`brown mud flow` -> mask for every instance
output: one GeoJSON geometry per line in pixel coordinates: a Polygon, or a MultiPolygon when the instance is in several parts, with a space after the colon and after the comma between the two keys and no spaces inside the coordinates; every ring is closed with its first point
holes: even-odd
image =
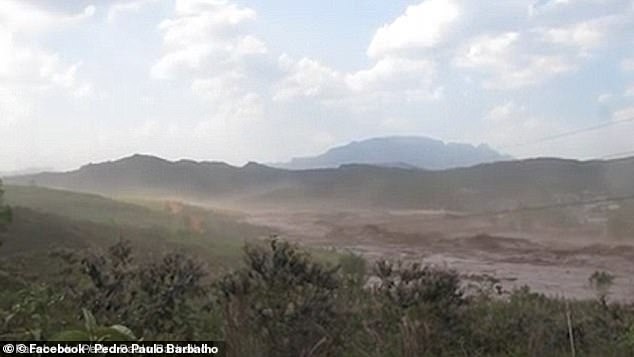
{"type": "Polygon", "coordinates": [[[422,261],[455,269],[465,276],[490,276],[496,278],[505,291],[528,284],[533,290],[549,295],[581,299],[595,297],[595,292],[587,281],[594,271],[606,271],[616,276],[609,297],[614,300],[632,301],[634,294],[634,246],[626,240],[611,240],[595,231],[539,229],[524,231],[482,218],[454,220],[434,211],[280,211],[251,211],[243,218],[250,223],[270,227],[277,231],[282,238],[312,246],[357,252],[369,259],[399,259],[411,261],[422,261]]]}

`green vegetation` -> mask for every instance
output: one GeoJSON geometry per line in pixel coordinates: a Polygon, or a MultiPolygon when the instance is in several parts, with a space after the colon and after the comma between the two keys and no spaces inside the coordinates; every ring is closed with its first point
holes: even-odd
{"type": "Polygon", "coordinates": [[[355,253],[349,252],[349,253],[341,255],[338,262],[341,272],[346,275],[354,279],[358,280],[362,280],[366,276],[367,272],[367,263],[365,259],[361,256],[355,253]]]}
{"type": "Polygon", "coordinates": [[[8,227],[6,244],[0,248],[0,340],[226,340],[227,356],[571,356],[572,349],[577,356],[630,356],[634,354],[634,306],[607,301],[613,277],[607,272],[597,272],[588,279],[597,292],[598,300],[579,301],[545,297],[524,288],[509,293],[492,290],[487,279],[481,279],[482,288],[466,295],[458,273],[419,264],[384,261],[371,264],[356,254],[310,254],[289,243],[273,239],[266,244],[250,242],[245,245],[243,239],[268,234],[259,228],[241,224],[222,214],[176,203],[140,206],[93,196],[31,187],[15,189],[10,185],[6,196],[13,209],[13,220],[8,227]],[[132,216],[118,214],[117,209],[132,216]]]}
{"type": "MultiPolygon", "coordinates": [[[[214,211],[170,201],[156,202],[139,205],[112,200],[101,196],[35,187],[8,185],[4,196],[7,203],[11,204],[13,220],[3,239],[4,245],[0,251],[0,271],[11,277],[17,277],[29,280],[32,276],[46,282],[48,277],[60,274],[59,263],[50,256],[64,249],[78,249],[101,250],[115,243],[120,237],[129,240],[133,248],[138,251],[141,260],[170,251],[191,255],[202,260],[216,272],[221,272],[234,266],[240,259],[241,248],[246,240],[270,235],[268,229],[238,222],[235,217],[214,211]],[[37,264],[30,263],[37,260],[37,264]]],[[[0,288],[4,286],[0,277],[0,288]]]]}
{"type": "Polygon", "coordinates": [[[34,179],[38,185],[101,193],[119,197],[133,195],[160,197],[179,197],[193,201],[220,201],[239,204],[247,203],[267,206],[322,207],[326,206],[399,208],[404,209],[445,209],[455,211],[490,211],[521,206],[527,207],[560,203],[562,198],[571,202],[593,197],[632,195],[634,182],[631,178],[634,171],[634,160],[584,161],[544,158],[492,163],[463,168],[438,171],[413,170],[360,165],[348,165],[335,169],[296,171],[281,170],[256,164],[236,167],[221,163],[184,161],[172,162],[149,156],[136,155],[115,161],[84,166],[80,170],[64,173],[47,173],[10,178],[9,183],[27,185],[34,179]]]}
{"type": "Polygon", "coordinates": [[[608,272],[602,271],[595,271],[589,278],[589,282],[591,286],[597,293],[597,297],[601,303],[606,304],[609,293],[614,281],[614,276],[608,272]]]}
{"type": "Polygon", "coordinates": [[[2,233],[6,228],[6,226],[11,220],[12,213],[9,207],[5,205],[3,198],[4,192],[2,182],[0,179],[0,233],[2,233]]]}
{"type": "MultiPolygon", "coordinates": [[[[246,245],[243,254],[244,260],[241,267],[216,278],[208,279],[209,272],[194,258],[171,254],[140,261],[129,242],[121,241],[102,252],[71,252],[63,258],[72,278],[53,281],[46,285],[29,284],[17,292],[5,291],[0,302],[0,339],[53,340],[176,340],[221,339],[227,342],[227,356],[570,356],[573,347],[577,356],[631,356],[634,352],[634,307],[615,303],[553,299],[522,288],[501,297],[483,290],[475,295],[464,295],[457,273],[422,265],[382,261],[373,265],[374,282],[358,283],[357,268],[345,274],[340,267],[320,262],[289,243],[273,240],[267,245],[246,245]]],[[[598,272],[591,280],[603,281],[598,272]]]]}
{"type": "Polygon", "coordinates": [[[9,204],[60,216],[71,218],[78,221],[88,221],[98,223],[129,225],[149,228],[154,227],[172,227],[177,222],[161,212],[151,210],[147,208],[116,201],[97,195],[58,190],[31,186],[14,186],[8,185],[6,191],[6,199],[9,204]]]}
{"type": "Polygon", "coordinates": [[[123,202],[110,199],[97,195],[30,186],[14,186],[8,185],[6,192],[6,200],[10,205],[26,208],[40,212],[68,218],[78,221],[83,221],[118,226],[148,229],[165,229],[171,231],[195,231],[195,233],[206,233],[218,237],[227,237],[228,235],[249,236],[257,232],[250,226],[236,223],[233,217],[217,212],[183,204],[177,201],[159,201],[147,202],[143,205],[123,202]]]}
{"type": "Polygon", "coordinates": [[[126,327],[121,325],[115,325],[108,327],[97,325],[96,319],[90,311],[83,309],[84,324],[84,328],[79,330],[69,330],[61,332],[50,339],[52,341],[74,341],[81,342],[118,341],[133,341],[137,340],[132,331],[126,327]]]}

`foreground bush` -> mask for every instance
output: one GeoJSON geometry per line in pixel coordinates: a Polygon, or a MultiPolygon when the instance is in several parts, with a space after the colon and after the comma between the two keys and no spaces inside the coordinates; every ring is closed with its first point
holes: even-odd
{"type": "Polygon", "coordinates": [[[77,301],[100,318],[104,323],[113,325],[122,323],[145,336],[163,339],[185,339],[210,338],[200,311],[206,309],[208,288],[202,282],[207,273],[200,263],[179,253],[172,253],[148,262],[136,262],[129,243],[122,240],[103,253],[94,253],[78,258],[72,254],[64,256],[66,261],[80,273],[80,279],[74,279],[67,285],[66,296],[77,301]]]}
{"type": "Polygon", "coordinates": [[[460,277],[456,272],[423,265],[381,261],[375,264],[368,276],[364,275],[366,263],[357,256],[344,256],[341,267],[321,263],[293,245],[276,240],[264,245],[248,245],[245,249],[243,267],[214,281],[209,280],[202,266],[190,258],[172,253],[147,261],[137,261],[127,243],[121,242],[102,253],[64,255],[75,274],[67,285],[46,286],[34,285],[15,294],[5,293],[0,305],[0,314],[3,322],[0,339],[52,339],[69,332],[76,338],[104,339],[185,340],[227,340],[228,356],[572,356],[634,356],[634,307],[605,300],[606,273],[598,273],[591,279],[601,293],[596,300],[580,301],[550,298],[522,288],[503,296],[484,288],[468,296],[462,291],[460,277]],[[82,316],[77,314],[77,305],[95,313],[82,316]]]}
{"type": "Polygon", "coordinates": [[[245,268],[223,278],[219,285],[226,305],[225,315],[228,343],[234,352],[241,355],[252,355],[277,356],[334,355],[341,342],[341,328],[344,323],[338,303],[338,290],[341,284],[336,268],[327,267],[311,260],[309,256],[295,249],[288,243],[272,240],[268,249],[258,246],[247,246],[245,250],[245,268]],[[241,352],[240,347],[248,347],[244,341],[250,341],[255,350],[241,352]]]}

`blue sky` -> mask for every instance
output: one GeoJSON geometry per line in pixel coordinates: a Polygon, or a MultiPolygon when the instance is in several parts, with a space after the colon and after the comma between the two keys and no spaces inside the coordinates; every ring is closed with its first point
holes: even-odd
{"type": "Polygon", "coordinates": [[[140,152],[174,159],[223,160],[238,165],[250,160],[269,162],[318,153],[331,146],[368,137],[388,135],[420,135],[475,144],[486,143],[518,157],[553,156],[593,158],[634,148],[634,85],[634,0],[491,0],[355,1],[144,0],[90,1],[0,0],[0,172],[36,166],[69,169],[86,163],[113,159],[140,152]],[[558,140],[526,145],[543,137],[611,121],[611,127],[558,140]]]}

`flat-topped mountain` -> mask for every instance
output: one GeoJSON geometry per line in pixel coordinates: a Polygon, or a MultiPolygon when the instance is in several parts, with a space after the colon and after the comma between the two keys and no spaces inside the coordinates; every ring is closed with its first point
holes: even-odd
{"type": "Polygon", "coordinates": [[[437,170],[460,167],[466,167],[489,162],[512,160],[510,156],[501,154],[484,144],[478,146],[456,143],[446,143],[442,141],[425,137],[404,136],[374,138],[361,141],[355,141],[346,145],[335,147],[320,155],[312,157],[293,158],[290,162],[271,164],[276,167],[290,169],[332,168],[347,164],[366,164],[391,167],[407,167],[437,170]]]}

